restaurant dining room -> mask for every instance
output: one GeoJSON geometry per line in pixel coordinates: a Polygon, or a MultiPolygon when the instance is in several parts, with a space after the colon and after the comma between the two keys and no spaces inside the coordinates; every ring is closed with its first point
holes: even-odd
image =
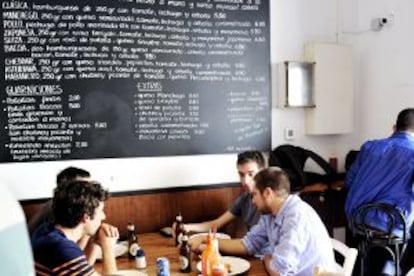
{"type": "Polygon", "coordinates": [[[414,275],[414,125],[414,85],[410,70],[414,61],[412,34],[414,2],[378,0],[289,1],[275,0],[138,0],[89,1],[13,0],[1,2],[2,26],[0,116],[0,252],[2,259],[0,275],[22,276],[37,275],[191,275],[214,276],[239,275],[357,276],[374,275],[414,275]]]}

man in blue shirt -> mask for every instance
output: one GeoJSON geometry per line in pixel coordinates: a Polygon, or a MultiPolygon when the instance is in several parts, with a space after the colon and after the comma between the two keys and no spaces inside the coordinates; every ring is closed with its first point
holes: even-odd
{"type": "MultiPolygon", "coordinates": [[[[317,214],[308,204],[295,195],[291,195],[289,179],[286,173],[279,168],[272,167],[258,172],[254,178],[255,184],[252,194],[253,202],[262,215],[257,225],[253,226],[243,239],[219,240],[219,249],[223,254],[250,255],[258,253],[264,246],[270,244],[271,253],[264,255],[263,262],[269,275],[291,275],[306,276],[313,275],[314,268],[318,266],[329,271],[335,271],[335,263],[331,241],[326,228],[317,214]]],[[[200,239],[192,242],[192,250],[200,250],[200,239]]]]}
{"type": "MultiPolygon", "coordinates": [[[[408,228],[409,230],[414,220],[414,189],[413,185],[414,181],[414,108],[409,108],[403,110],[399,113],[393,134],[389,138],[378,140],[368,141],[364,143],[355,161],[348,172],[345,183],[349,190],[345,206],[345,210],[348,217],[350,217],[355,209],[363,204],[373,202],[379,202],[386,203],[397,206],[406,216],[408,228]]],[[[381,228],[382,223],[379,216],[372,219],[372,225],[381,228]]],[[[396,235],[401,234],[401,229],[395,229],[396,235]]]]}

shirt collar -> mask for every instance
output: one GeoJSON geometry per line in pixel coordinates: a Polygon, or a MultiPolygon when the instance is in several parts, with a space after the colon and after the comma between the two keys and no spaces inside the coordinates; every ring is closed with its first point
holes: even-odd
{"type": "Polygon", "coordinates": [[[406,131],[398,131],[394,133],[393,133],[391,137],[398,138],[406,138],[411,140],[414,141],[414,132],[406,131]]]}
{"type": "Polygon", "coordinates": [[[283,215],[283,214],[288,207],[289,209],[289,207],[294,200],[295,195],[289,195],[286,199],[284,203],[283,203],[281,207],[275,215],[271,215],[274,220],[274,223],[280,226],[281,224],[282,226],[282,221],[284,216],[283,215]]]}

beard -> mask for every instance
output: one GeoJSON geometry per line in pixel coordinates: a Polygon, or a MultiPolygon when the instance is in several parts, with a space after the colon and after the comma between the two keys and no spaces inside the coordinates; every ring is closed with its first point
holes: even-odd
{"type": "Polygon", "coordinates": [[[263,206],[260,208],[256,206],[258,210],[262,215],[266,215],[271,214],[271,212],[270,208],[269,208],[265,206],[263,206]]]}

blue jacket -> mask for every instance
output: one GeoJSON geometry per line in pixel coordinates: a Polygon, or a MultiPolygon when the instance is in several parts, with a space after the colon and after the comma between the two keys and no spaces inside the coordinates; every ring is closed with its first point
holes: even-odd
{"type": "MultiPolygon", "coordinates": [[[[347,175],[345,183],[349,190],[345,206],[345,212],[349,218],[353,211],[359,206],[365,203],[374,202],[379,202],[386,203],[397,206],[406,216],[408,227],[412,224],[414,217],[414,136],[406,132],[396,132],[390,137],[385,139],[370,141],[364,143],[354,163],[351,167],[347,175]]],[[[376,225],[380,227],[381,223],[381,217],[373,218],[372,225],[376,225]]]]}

